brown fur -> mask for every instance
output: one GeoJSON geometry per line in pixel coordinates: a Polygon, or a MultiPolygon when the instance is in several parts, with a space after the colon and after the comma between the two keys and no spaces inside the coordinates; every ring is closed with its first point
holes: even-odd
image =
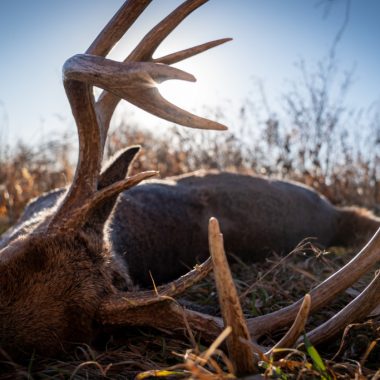
{"type": "Polygon", "coordinates": [[[40,237],[30,240],[25,248],[0,266],[1,343],[2,348],[13,353],[38,351],[54,355],[72,342],[89,342],[93,336],[93,326],[98,305],[103,297],[112,291],[109,265],[98,237],[80,234],[70,236],[56,236],[45,239],[40,237]]]}
{"type": "Polygon", "coordinates": [[[372,212],[366,209],[357,207],[346,207],[339,209],[339,214],[337,231],[334,239],[330,244],[349,246],[360,246],[366,243],[374,234],[380,226],[380,218],[376,217],[372,212]]]}

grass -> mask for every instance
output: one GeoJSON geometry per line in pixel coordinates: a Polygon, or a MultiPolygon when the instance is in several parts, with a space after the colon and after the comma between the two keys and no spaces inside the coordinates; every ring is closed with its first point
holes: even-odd
{"type": "MultiPolygon", "coordinates": [[[[227,379],[233,376],[229,360],[218,347],[209,348],[204,346],[199,342],[194,346],[191,340],[165,332],[159,332],[152,329],[118,328],[108,331],[91,346],[79,345],[76,349],[58,360],[31,355],[30,360],[23,363],[16,363],[3,353],[1,357],[2,379],[121,379],[137,377],[141,380],[151,377],[209,379],[227,379]]],[[[293,379],[352,379],[376,379],[379,375],[380,351],[380,316],[366,322],[349,326],[344,333],[328,344],[315,347],[306,346],[306,350],[297,349],[285,350],[281,359],[267,358],[262,362],[260,371],[270,378],[293,379]]],[[[238,279],[237,284],[245,314],[249,316],[254,305],[255,314],[265,314],[289,304],[301,297],[314,285],[333,272],[352,256],[350,252],[326,253],[300,249],[284,259],[274,255],[265,262],[257,264],[236,263],[232,265],[233,277],[238,279]]],[[[219,311],[217,298],[212,275],[189,290],[180,300],[188,305],[194,304],[202,311],[218,315],[219,311]]],[[[362,290],[368,278],[354,285],[350,291],[339,296],[334,303],[311,317],[307,326],[307,331],[330,317],[352,298],[352,290],[362,290]]],[[[279,339],[281,331],[267,337],[260,343],[270,346],[279,339]]]]}

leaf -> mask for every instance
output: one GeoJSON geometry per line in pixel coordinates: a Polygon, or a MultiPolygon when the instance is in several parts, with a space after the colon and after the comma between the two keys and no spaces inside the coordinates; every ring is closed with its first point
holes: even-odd
{"type": "Polygon", "coordinates": [[[331,378],[327,372],[327,368],[324,363],[322,358],[321,357],[318,352],[308,339],[306,334],[304,334],[304,342],[306,350],[313,362],[315,369],[321,373],[322,374],[321,378],[331,380],[331,378]]]}
{"type": "Polygon", "coordinates": [[[185,376],[184,372],[177,371],[163,370],[148,370],[150,371],[145,371],[138,374],[135,378],[135,380],[144,380],[151,377],[159,377],[178,376],[185,376]]]}

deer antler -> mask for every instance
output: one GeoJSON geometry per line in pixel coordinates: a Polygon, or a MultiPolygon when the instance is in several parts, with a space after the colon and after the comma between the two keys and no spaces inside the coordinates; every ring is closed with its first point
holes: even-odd
{"type": "Polygon", "coordinates": [[[164,64],[177,62],[225,42],[230,39],[218,40],[178,52],[153,61],[152,55],[164,38],[191,12],[207,1],[203,0],[190,0],[181,5],[147,34],[123,63],[104,58],[123,35],[149,4],[149,0],[138,1],[130,0],[124,4],[91,45],[85,54],[75,56],[66,61],[63,69],[64,83],[78,130],[80,148],[77,169],[71,187],[48,226],[49,232],[71,230],[83,224],[92,209],[103,201],[149,177],[154,176],[156,172],[146,172],[103,189],[101,193],[97,193],[100,168],[103,156],[103,151],[110,120],[116,106],[120,99],[124,99],[157,116],[176,123],[193,128],[222,130],[227,128],[216,122],[194,115],[175,106],[162,97],[156,87],[156,83],[172,79],[196,81],[192,75],[164,64]],[[93,85],[105,89],[95,105],[93,93],[93,85]]]}
{"type": "MultiPolygon", "coordinates": [[[[145,36],[124,62],[133,62],[150,61],[163,64],[171,64],[176,63],[231,40],[230,38],[226,38],[213,41],[187,49],[159,58],[153,60],[153,55],[155,51],[161,43],[188,15],[209,0],[188,0],[182,4],[151,30],[145,36]]],[[[96,55],[105,56],[116,42],[120,39],[140,14],[149,4],[152,0],[144,0],[146,1],[136,2],[131,1],[126,3],[110,21],[87,51],[86,53],[96,55]]],[[[97,112],[103,128],[107,131],[113,113],[120,99],[110,92],[104,91],[99,97],[96,107],[97,112]]],[[[223,127],[214,125],[213,128],[220,129],[223,127]]],[[[170,104],[165,104],[161,103],[161,105],[166,107],[170,104]]],[[[159,106],[156,110],[160,110],[159,106]]]]}
{"type": "MultiPolygon", "coordinates": [[[[110,247],[109,234],[103,231],[119,193],[158,173],[154,171],[143,172],[126,178],[129,166],[140,148],[133,147],[114,157],[110,165],[101,172],[101,166],[109,122],[118,100],[124,99],[155,115],[189,127],[205,129],[227,129],[222,124],[194,115],[177,107],[162,98],[156,87],[157,83],[171,79],[196,81],[192,75],[167,65],[199,53],[228,40],[226,39],[212,42],[174,53],[161,59],[153,60],[152,55],[164,38],[190,13],[206,1],[188,0],[180,6],[146,35],[123,63],[104,58],[151,1],[145,0],[129,0],[124,3],[120,10],[95,40],[86,53],[77,55],[67,60],[63,68],[64,85],[77,127],[79,142],[79,157],[74,179],[67,192],[56,198],[56,203],[32,220],[10,239],[0,252],[1,285],[0,290],[1,346],[16,350],[51,352],[77,339],[88,341],[92,338],[94,318],[102,301],[104,315],[112,314],[122,306],[125,311],[124,318],[130,318],[130,323],[148,321],[153,311],[166,312],[160,304],[168,304],[177,320],[183,320],[182,309],[171,301],[171,297],[189,286],[207,273],[212,264],[208,263],[168,286],[158,288],[156,293],[139,293],[137,298],[129,292],[120,294],[117,287],[124,289],[132,284],[124,262],[110,247]],[[104,91],[96,104],[93,92],[93,86],[101,87],[104,91]]],[[[195,313],[190,313],[192,327],[205,318],[195,313]]],[[[214,335],[221,325],[216,321],[213,330],[208,333],[214,335]]]]}
{"type": "MultiPolygon", "coordinates": [[[[362,276],[374,267],[379,262],[380,258],[379,254],[380,248],[380,230],[378,230],[366,246],[347,264],[316,287],[309,292],[312,300],[311,308],[311,312],[318,310],[333,300],[336,296],[354,283],[362,276]]],[[[258,317],[253,321],[248,323],[252,335],[258,338],[269,331],[273,331],[289,324],[295,317],[298,309],[301,303],[301,299],[299,301],[278,311],[262,316],[258,317]]],[[[366,305],[363,315],[368,314],[375,306],[379,301],[377,297],[366,305]]],[[[342,327],[342,320],[335,320],[333,324],[337,323],[342,327]]],[[[362,298],[364,294],[368,294],[369,290],[367,290],[361,294],[363,295],[357,296],[362,298]]],[[[376,284],[376,282],[369,285],[372,289],[376,284]]],[[[322,339],[329,339],[327,335],[322,339]]],[[[351,308],[350,313],[354,312],[351,308]]],[[[355,311],[359,312],[360,308],[355,311]]],[[[351,315],[355,318],[354,314],[351,315]]]]}
{"type": "Polygon", "coordinates": [[[257,368],[257,364],[254,358],[252,347],[241,341],[250,341],[250,335],[246,324],[238,295],[232,277],[224,250],[223,240],[223,236],[220,232],[218,221],[214,218],[211,218],[209,224],[209,243],[210,251],[214,266],[214,276],[225,327],[229,325],[232,329],[232,333],[227,339],[227,346],[231,356],[230,358],[235,366],[235,371],[240,375],[249,374],[255,372],[257,368]]]}

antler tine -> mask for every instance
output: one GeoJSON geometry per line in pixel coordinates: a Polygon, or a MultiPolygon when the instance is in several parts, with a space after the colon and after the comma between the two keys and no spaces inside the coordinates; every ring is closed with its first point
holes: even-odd
{"type": "Polygon", "coordinates": [[[113,47],[123,36],[126,32],[151,2],[153,0],[140,0],[136,1],[132,0],[127,0],[121,7],[99,34],[87,50],[86,54],[101,56],[105,57],[113,47]]]}
{"type": "Polygon", "coordinates": [[[309,294],[306,294],[296,317],[292,325],[286,333],[269,351],[264,354],[270,356],[276,349],[281,348],[289,348],[293,347],[304,330],[306,325],[307,319],[309,315],[311,303],[311,298],[309,294]]]}
{"type": "MultiPolygon", "coordinates": [[[[311,312],[317,310],[330,302],[340,293],[351,285],[372,268],[380,259],[379,250],[380,252],[380,228],[365,247],[348,263],[338,271],[316,287],[309,293],[312,299],[311,312]]],[[[267,332],[272,331],[285,326],[292,322],[296,316],[298,310],[303,300],[299,300],[293,304],[278,311],[251,319],[247,321],[249,330],[252,336],[258,338],[267,332]]]]}
{"type": "Polygon", "coordinates": [[[152,62],[166,64],[168,65],[173,64],[194,56],[215,47],[232,40],[232,38],[223,38],[225,39],[220,39],[212,41],[202,44],[186,49],[177,52],[158,58],[152,60],[152,62]]]}
{"type": "Polygon", "coordinates": [[[223,236],[220,231],[217,219],[211,218],[209,222],[209,245],[214,267],[214,272],[215,282],[218,294],[220,307],[224,322],[225,327],[230,326],[233,332],[227,338],[227,345],[230,358],[235,368],[235,372],[239,375],[251,374],[257,370],[257,363],[251,346],[245,342],[251,340],[237,292],[226,257],[223,244],[223,236]]]}
{"type": "MultiPolygon", "coordinates": [[[[211,218],[209,224],[209,239],[210,251],[214,265],[214,275],[222,314],[225,326],[232,326],[232,333],[227,339],[227,345],[231,359],[239,373],[242,374],[254,371],[257,365],[252,348],[254,346],[264,351],[264,348],[260,347],[255,339],[251,339],[240,303],[236,288],[234,284],[224,250],[223,243],[223,236],[220,232],[218,221],[214,218],[211,218]],[[252,345],[247,345],[247,341],[251,341],[252,345]]],[[[300,335],[304,330],[309,313],[311,304],[311,298],[309,294],[306,294],[296,317],[292,325],[282,339],[265,354],[269,355],[274,352],[276,348],[288,348],[293,346],[297,341],[300,335]]]]}
{"type": "Polygon", "coordinates": [[[217,122],[203,118],[182,109],[176,106],[162,97],[157,88],[149,88],[149,94],[147,94],[147,90],[143,89],[136,90],[135,94],[141,96],[137,96],[133,99],[130,102],[142,109],[163,119],[185,126],[198,129],[215,130],[226,130],[227,127],[217,122]]]}
{"type": "Polygon", "coordinates": [[[369,285],[364,289],[360,295],[359,295],[347,305],[339,312],[330,319],[307,334],[310,341],[314,344],[318,344],[331,338],[340,331],[344,329],[347,325],[368,315],[375,306],[380,304],[380,271],[379,271],[369,285]]]}
{"type": "MultiPolygon", "coordinates": [[[[151,2],[153,0],[127,0],[120,8],[99,34],[87,50],[86,54],[101,56],[105,57],[113,47],[123,36],[126,32],[151,2]]],[[[104,122],[104,115],[105,110],[97,109],[101,107],[95,107],[100,125],[99,125],[101,132],[103,145],[105,142],[109,127],[109,123],[104,122]]],[[[109,121],[111,119],[114,109],[113,109],[109,117],[109,121]]]]}
{"type": "Polygon", "coordinates": [[[152,291],[120,292],[103,302],[97,315],[102,324],[117,325],[123,325],[151,326],[160,329],[181,330],[185,331],[189,327],[193,330],[201,333],[203,338],[209,341],[213,341],[222,331],[223,322],[220,318],[185,309],[175,302],[173,297],[181,293],[206,276],[212,269],[212,262],[210,258],[185,275],[167,285],[163,285],[152,291]]]}
{"type": "MultiPolygon", "coordinates": [[[[105,57],[131,26],[151,2],[153,0],[142,0],[138,1],[132,0],[127,0],[120,8],[95,39],[86,51],[86,54],[101,56],[105,57]]],[[[103,122],[104,118],[101,111],[96,109],[96,110],[100,124],[100,129],[102,137],[102,142],[104,145],[108,130],[109,124],[103,122]]]]}
{"type": "Polygon", "coordinates": [[[115,305],[119,303],[124,304],[126,309],[131,309],[164,301],[175,296],[179,295],[204,278],[210,273],[213,268],[211,258],[209,258],[203,263],[197,266],[186,274],[167,284],[159,286],[153,290],[119,292],[114,299],[114,303],[115,305]]]}
{"type": "MultiPolygon", "coordinates": [[[[131,61],[151,61],[153,53],[159,45],[184,18],[201,5],[209,0],[189,0],[177,7],[177,8],[149,32],[145,36],[131,53],[125,60],[124,62],[131,61]]],[[[96,107],[97,112],[104,129],[108,130],[113,113],[120,100],[120,98],[104,90],[99,97],[96,107]]]]}
{"type": "Polygon", "coordinates": [[[141,182],[155,176],[160,172],[156,171],[146,171],[138,173],[135,175],[113,183],[105,188],[98,191],[88,198],[84,200],[82,204],[69,211],[67,216],[67,209],[60,217],[59,229],[74,228],[83,224],[92,210],[111,197],[116,195],[135,186],[141,182]]]}
{"type": "Polygon", "coordinates": [[[152,59],[152,55],[160,44],[188,15],[208,1],[209,0],[188,0],[178,7],[158,24],[148,32],[144,38],[140,42],[127,58],[128,61],[147,61],[152,59]]]}
{"type": "Polygon", "coordinates": [[[203,129],[214,129],[223,130],[227,128],[224,125],[195,115],[181,109],[163,98],[155,86],[155,82],[158,83],[170,79],[177,79],[191,81],[196,80],[192,75],[170,66],[163,65],[147,62],[127,62],[123,63],[110,60],[100,57],[84,55],[77,55],[68,60],[65,65],[64,73],[67,80],[77,80],[90,83],[105,89],[139,107],[155,115],[170,121],[186,126],[203,129]]]}

